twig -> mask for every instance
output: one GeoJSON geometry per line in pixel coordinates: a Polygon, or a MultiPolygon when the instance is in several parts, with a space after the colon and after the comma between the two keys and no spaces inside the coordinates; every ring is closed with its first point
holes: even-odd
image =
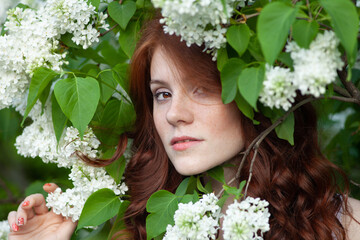
{"type": "Polygon", "coordinates": [[[345,97],[351,98],[352,97],[349,92],[345,89],[335,84],[333,84],[333,88],[335,92],[345,97]]]}
{"type": "Polygon", "coordinates": [[[237,22],[244,23],[249,19],[253,17],[255,17],[261,14],[259,13],[261,12],[257,12],[257,13],[250,14],[248,15],[242,14],[240,18],[236,20],[237,22]]]}
{"type": "MultiPolygon", "coordinates": [[[[228,182],[228,186],[236,180],[240,178],[240,174],[247,157],[250,153],[250,151],[254,149],[254,155],[251,161],[249,172],[249,176],[246,185],[244,196],[246,196],[249,184],[252,177],[252,171],[254,162],[255,162],[259,147],[261,143],[271,131],[272,131],[286,119],[289,115],[300,107],[310,102],[320,99],[331,99],[346,102],[355,103],[360,105],[360,100],[351,97],[331,96],[329,97],[321,96],[317,98],[313,97],[306,98],[292,107],[282,116],[276,120],[273,124],[258,135],[250,144],[245,151],[240,153],[243,155],[235,177],[228,182]]],[[[225,189],[221,189],[217,196],[220,197],[223,193],[225,189]]]]}
{"type": "Polygon", "coordinates": [[[315,21],[322,10],[323,8],[321,6],[315,17],[315,21]]]}
{"type": "MultiPolygon", "coordinates": [[[[345,67],[340,71],[338,71],[338,74],[342,83],[345,87],[352,97],[360,101],[360,92],[358,88],[350,81],[347,81],[347,71],[345,67]]],[[[346,63],[345,66],[347,65],[346,63]]]]}
{"type": "Polygon", "coordinates": [[[119,24],[115,24],[115,25],[105,32],[101,34],[100,33],[100,37],[102,37],[110,32],[116,28],[119,24]]]}
{"type": "Polygon", "coordinates": [[[306,0],[306,5],[308,8],[309,14],[309,16],[312,20],[312,12],[311,12],[309,0],[306,0]]]}
{"type": "Polygon", "coordinates": [[[350,183],[360,188],[360,184],[355,182],[356,181],[350,180],[350,183]]]}

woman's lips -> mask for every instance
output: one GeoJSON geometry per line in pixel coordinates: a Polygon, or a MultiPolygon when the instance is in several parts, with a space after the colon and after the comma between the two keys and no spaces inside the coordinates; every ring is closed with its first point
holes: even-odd
{"type": "Polygon", "coordinates": [[[172,148],[176,151],[183,151],[193,146],[198,144],[204,140],[193,138],[194,137],[183,136],[181,137],[176,137],[172,139],[170,145],[171,143],[172,148]]]}

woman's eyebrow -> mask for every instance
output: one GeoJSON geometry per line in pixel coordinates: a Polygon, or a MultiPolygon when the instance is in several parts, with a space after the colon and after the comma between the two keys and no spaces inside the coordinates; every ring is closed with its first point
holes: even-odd
{"type": "Polygon", "coordinates": [[[167,84],[167,82],[163,80],[155,79],[151,79],[149,84],[151,85],[152,84],[160,84],[158,85],[162,84],[165,85],[163,84],[167,84]]]}

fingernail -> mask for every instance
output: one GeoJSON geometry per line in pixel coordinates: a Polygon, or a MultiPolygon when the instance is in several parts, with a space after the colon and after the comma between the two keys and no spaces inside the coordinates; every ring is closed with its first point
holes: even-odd
{"type": "Polygon", "coordinates": [[[22,205],[24,207],[29,206],[29,201],[24,201],[22,205]]]}
{"type": "Polygon", "coordinates": [[[12,228],[15,233],[16,232],[20,229],[19,228],[14,222],[12,225],[12,228]]]}
{"type": "Polygon", "coordinates": [[[43,185],[45,186],[51,186],[51,184],[50,183],[46,183],[46,184],[43,185]]]}
{"type": "Polygon", "coordinates": [[[18,225],[20,226],[24,225],[24,218],[20,217],[19,219],[18,217],[18,225]]]}

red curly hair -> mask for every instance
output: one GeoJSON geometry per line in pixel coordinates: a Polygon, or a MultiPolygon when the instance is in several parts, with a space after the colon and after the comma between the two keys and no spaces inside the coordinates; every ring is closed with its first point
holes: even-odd
{"type": "MultiPolygon", "coordinates": [[[[294,113],[295,118],[294,147],[285,141],[278,138],[274,132],[267,136],[258,149],[258,155],[253,167],[253,176],[248,191],[249,195],[267,200],[270,204],[271,217],[270,222],[270,231],[265,234],[264,238],[269,240],[290,239],[294,240],[301,239],[330,239],[345,240],[346,231],[337,217],[340,211],[347,213],[348,180],[341,170],[322,155],[319,149],[316,126],[316,114],[311,104],[306,104],[294,113]],[[336,181],[335,175],[343,176],[345,191],[342,191],[336,181]]],[[[162,46],[181,71],[191,75],[200,76],[199,79],[210,78],[215,79],[220,87],[220,78],[216,63],[211,60],[211,56],[203,52],[201,47],[193,46],[189,47],[176,36],[164,35],[161,23],[156,19],[149,22],[144,29],[131,62],[131,80],[130,94],[135,106],[137,117],[135,129],[131,136],[134,140],[132,148],[134,154],[126,168],[125,179],[130,191],[131,203],[125,214],[125,219],[127,226],[127,232],[131,234],[131,238],[139,240],[146,239],[146,202],[151,195],[158,190],[165,189],[174,192],[182,180],[182,176],[178,174],[169,160],[155,127],[152,114],[152,107],[153,98],[149,88],[151,59],[154,51],[158,46],[162,46]]],[[[272,123],[259,113],[254,116],[261,123],[255,126],[249,118],[243,117],[242,125],[246,142],[245,148],[250,145],[251,141],[272,123]]],[[[242,169],[240,181],[248,178],[251,153],[242,169]]],[[[116,234],[113,238],[120,238],[116,234]]]]}

